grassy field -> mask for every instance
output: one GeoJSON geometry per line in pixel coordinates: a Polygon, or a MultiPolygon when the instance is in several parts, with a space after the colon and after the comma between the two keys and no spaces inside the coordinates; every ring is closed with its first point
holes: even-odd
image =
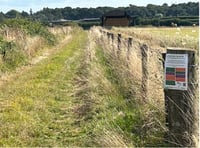
{"type": "MultiPolygon", "coordinates": [[[[46,57],[32,65],[28,65],[21,71],[13,74],[13,76],[0,83],[0,146],[4,147],[43,146],[53,146],[57,147],[72,146],[80,146],[85,147],[89,146],[104,147],[121,147],[134,146],[139,147],[150,146],[168,146],[165,142],[164,135],[167,130],[165,126],[165,117],[162,78],[162,63],[158,59],[159,54],[155,49],[150,54],[149,75],[148,98],[143,99],[143,92],[141,86],[142,77],[141,56],[140,49],[143,42],[150,43],[148,47],[161,46],[161,37],[170,36],[172,38],[177,34],[174,30],[180,33],[180,37],[183,33],[196,39],[197,28],[193,28],[196,32],[191,30],[192,28],[153,28],[113,28],[113,32],[119,32],[126,36],[137,37],[132,48],[129,56],[130,60],[126,60],[127,54],[125,53],[126,45],[123,41],[119,56],[116,51],[118,49],[115,41],[112,46],[106,36],[102,38],[98,28],[94,28],[89,31],[84,31],[79,28],[72,28],[68,42],[57,47],[54,52],[49,52],[46,57]]],[[[185,46],[189,48],[189,40],[185,46]]],[[[56,31],[52,28],[51,32],[56,31]]],[[[169,46],[167,44],[162,46],[169,46]]]]}
{"type": "Polygon", "coordinates": [[[141,40],[145,40],[153,44],[156,44],[162,47],[179,47],[195,49],[198,51],[199,47],[199,28],[197,27],[180,27],[174,28],[170,27],[166,28],[167,27],[162,27],[156,28],[158,27],[139,28],[135,27],[137,28],[113,28],[114,31],[118,31],[127,35],[135,37],[141,40]]]}

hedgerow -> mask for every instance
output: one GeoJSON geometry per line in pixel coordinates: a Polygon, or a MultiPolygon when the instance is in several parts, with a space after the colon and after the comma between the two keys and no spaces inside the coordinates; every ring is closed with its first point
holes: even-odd
{"type": "Polygon", "coordinates": [[[45,45],[50,46],[54,45],[57,41],[55,36],[50,32],[49,32],[47,27],[43,26],[41,23],[27,19],[7,19],[0,23],[0,29],[1,33],[0,38],[0,72],[4,72],[6,71],[13,70],[17,67],[21,65],[23,65],[27,63],[28,56],[24,50],[24,48],[25,44],[21,45],[21,41],[22,42],[26,43],[26,38],[20,38],[18,39],[17,37],[24,33],[25,37],[26,35],[31,37],[29,38],[33,38],[34,36],[38,36],[46,42],[45,45]],[[11,39],[13,35],[16,37],[16,39],[15,40],[11,39]],[[14,34],[13,33],[13,32],[17,32],[17,34],[14,34]]]}
{"type": "Polygon", "coordinates": [[[1,24],[0,25],[1,28],[5,26],[9,27],[10,28],[19,29],[25,32],[26,32],[26,34],[33,36],[38,35],[42,37],[46,40],[47,40],[48,44],[50,45],[54,45],[56,43],[56,39],[54,35],[48,31],[48,29],[40,23],[35,21],[33,21],[26,19],[7,19],[1,24]]]}

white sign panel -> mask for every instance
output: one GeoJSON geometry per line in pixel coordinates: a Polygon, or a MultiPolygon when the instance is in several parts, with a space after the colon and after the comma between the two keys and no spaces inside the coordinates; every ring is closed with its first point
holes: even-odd
{"type": "Polygon", "coordinates": [[[166,54],[165,65],[165,83],[164,85],[165,89],[183,90],[187,90],[188,84],[187,76],[188,74],[188,54],[166,54]]]}

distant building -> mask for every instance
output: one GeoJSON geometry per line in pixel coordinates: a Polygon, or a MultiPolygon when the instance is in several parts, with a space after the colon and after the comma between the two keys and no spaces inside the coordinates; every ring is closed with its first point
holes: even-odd
{"type": "Polygon", "coordinates": [[[103,15],[102,18],[102,26],[106,27],[110,27],[114,26],[121,27],[119,26],[123,27],[128,26],[130,25],[130,21],[131,19],[130,15],[128,15],[126,11],[118,10],[114,10],[109,12],[108,12],[103,15]]]}
{"type": "Polygon", "coordinates": [[[81,19],[78,21],[87,22],[94,22],[98,21],[99,23],[100,19],[101,18],[83,18],[85,19],[81,19]]]}
{"type": "Polygon", "coordinates": [[[72,22],[72,20],[60,19],[58,20],[52,21],[50,22],[50,26],[53,25],[66,25],[72,22]]]}

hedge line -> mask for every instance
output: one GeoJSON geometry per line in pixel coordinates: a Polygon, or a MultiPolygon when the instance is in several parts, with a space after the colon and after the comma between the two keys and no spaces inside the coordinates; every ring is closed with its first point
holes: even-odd
{"type": "Polygon", "coordinates": [[[132,26],[137,25],[146,25],[161,26],[171,26],[172,23],[174,23],[178,25],[179,26],[192,26],[194,24],[199,25],[199,19],[197,18],[189,18],[185,19],[177,18],[138,18],[134,20],[133,21],[131,24],[131,26],[134,25],[132,26]]]}

